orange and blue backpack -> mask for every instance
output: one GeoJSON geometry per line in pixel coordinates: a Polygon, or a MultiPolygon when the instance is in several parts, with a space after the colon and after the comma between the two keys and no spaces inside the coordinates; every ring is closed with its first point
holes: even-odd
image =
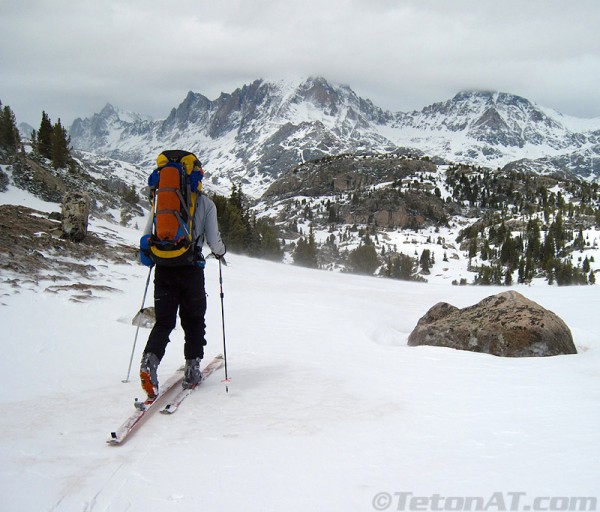
{"type": "Polygon", "coordinates": [[[203,173],[201,164],[197,157],[192,153],[180,150],[168,150],[162,152],[157,158],[157,167],[148,178],[148,184],[150,188],[153,220],[152,232],[149,241],[149,256],[157,265],[172,266],[195,265],[200,257],[196,250],[196,241],[193,237],[194,213],[197,195],[201,192],[203,173]]]}

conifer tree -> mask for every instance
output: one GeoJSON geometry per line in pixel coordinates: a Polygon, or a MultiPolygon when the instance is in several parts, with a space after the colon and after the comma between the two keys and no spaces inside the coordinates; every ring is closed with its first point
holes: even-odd
{"type": "Polygon", "coordinates": [[[134,184],[131,184],[131,186],[126,188],[123,192],[122,196],[124,200],[125,201],[129,203],[134,204],[138,203],[140,198],[137,192],[134,184]]]}
{"type": "Polygon", "coordinates": [[[70,138],[68,137],[66,129],[62,125],[60,119],[52,126],[51,141],[50,156],[53,166],[58,169],[66,167],[69,162],[70,162],[71,158],[69,144],[70,146],[70,138]]]}
{"type": "Polygon", "coordinates": [[[587,255],[582,264],[582,270],[583,272],[588,273],[590,270],[590,263],[588,258],[587,255]]]}
{"type": "Polygon", "coordinates": [[[401,253],[393,258],[389,259],[383,273],[387,277],[403,280],[415,280],[415,276],[417,269],[417,264],[416,260],[407,255],[401,253]]]}
{"type": "MultiPolygon", "coordinates": [[[[19,132],[17,127],[15,115],[8,105],[3,107],[0,112],[0,147],[13,153],[18,151],[21,144],[19,132]]],[[[0,101],[0,108],[2,104],[0,101]]]]}
{"type": "Polygon", "coordinates": [[[312,268],[318,268],[318,264],[316,246],[313,229],[311,224],[308,240],[303,237],[299,239],[299,240],[293,254],[294,263],[301,266],[312,268]]]}
{"type": "Polygon", "coordinates": [[[549,271],[552,267],[555,258],[556,250],[555,244],[554,237],[550,231],[546,236],[542,249],[542,268],[549,271]]]}
{"type": "Polygon", "coordinates": [[[519,284],[523,284],[527,282],[526,280],[525,267],[526,263],[524,258],[522,256],[519,261],[518,274],[518,282],[519,284]]]}
{"type": "Polygon", "coordinates": [[[372,275],[374,271],[378,268],[380,264],[375,247],[371,244],[366,244],[360,246],[351,252],[349,258],[349,262],[354,272],[362,274],[372,275]]]}
{"type": "Polygon", "coordinates": [[[500,262],[504,265],[508,267],[511,271],[515,270],[518,266],[519,258],[519,253],[516,241],[512,237],[510,232],[507,232],[500,253],[500,262]]]}
{"type": "Polygon", "coordinates": [[[542,255],[541,252],[542,247],[541,240],[540,230],[538,221],[534,219],[530,219],[527,226],[526,241],[526,251],[527,257],[532,259],[536,261],[540,260],[542,255]]]}
{"type": "Polygon", "coordinates": [[[429,274],[430,272],[431,267],[432,263],[431,258],[431,251],[428,249],[424,249],[422,253],[419,261],[421,268],[423,274],[429,274]]]}
{"type": "Polygon", "coordinates": [[[583,251],[585,248],[585,242],[582,229],[580,228],[577,236],[573,244],[573,248],[583,251]]]}
{"type": "Polygon", "coordinates": [[[49,116],[43,111],[41,120],[40,127],[36,135],[37,145],[36,143],[36,148],[39,154],[43,157],[50,159],[51,157],[51,148],[52,144],[53,128],[49,116]]]}
{"type": "Polygon", "coordinates": [[[48,115],[43,111],[39,131],[33,133],[33,145],[39,155],[43,157],[51,160],[53,166],[57,169],[64,168],[73,163],[70,146],[70,137],[68,136],[67,131],[62,125],[60,119],[53,125],[48,115]]]}

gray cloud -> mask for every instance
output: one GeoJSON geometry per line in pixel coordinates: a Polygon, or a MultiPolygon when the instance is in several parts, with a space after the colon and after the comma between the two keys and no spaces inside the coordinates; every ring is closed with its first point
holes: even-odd
{"type": "Polygon", "coordinates": [[[515,93],[564,113],[584,117],[600,117],[600,38],[596,37],[600,19],[600,4],[595,0],[542,0],[516,1],[456,0],[449,2],[426,0],[307,0],[300,2],[269,0],[211,2],[147,0],[79,0],[22,0],[15,2],[0,0],[0,27],[3,41],[0,51],[0,100],[14,108],[18,120],[38,124],[43,109],[54,119],[61,117],[65,123],[99,110],[106,103],[161,118],[191,90],[202,93],[212,99],[258,77],[271,79],[315,75],[351,85],[357,93],[388,110],[412,110],[449,97],[464,88],[492,89],[515,93]]]}

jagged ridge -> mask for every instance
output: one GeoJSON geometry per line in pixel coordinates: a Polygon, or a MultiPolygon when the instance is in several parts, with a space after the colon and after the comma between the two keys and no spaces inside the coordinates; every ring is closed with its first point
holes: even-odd
{"type": "Polygon", "coordinates": [[[152,120],[137,114],[125,113],[109,105],[91,118],[75,120],[69,133],[74,147],[146,166],[152,165],[155,155],[166,147],[184,147],[198,153],[205,164],[207,175],[217,189],[228,189],[232,181],[244,183],[246,192],[259,197],[273,180],[291,167],[316,158],[344,153],[389,152],[406,146],[451,161],[495,167],[517,162],[520,167],[538,166],[534,160],[543,159],[543,166],[551,172],[572,164],[572,170],[583,175],[600,175],[600,167],[594,162],[600,152],[600,119],[583,122],[536,105],[524,98],[511,94],[487,91],[462,91],[450,100],[434,104],[412,113],[391,113],[358,96],[349,86],[334,85],[320,77],[299,81],[270,82],[259,80],[228,93],[223,93],[213,102],[201,94],[190,91],[182,103],[163,120],[152,120]]]}

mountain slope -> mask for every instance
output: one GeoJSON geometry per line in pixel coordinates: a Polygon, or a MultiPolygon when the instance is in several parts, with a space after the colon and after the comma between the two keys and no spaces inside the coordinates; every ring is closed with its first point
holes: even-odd
{"type": "Polygon", "coordinates": [[[368,101],[360,99],[348,87],[333,87],[322,79],[311,79],[301,83],[270,83],[258,80],[229,94],[222,94],[216,101],[210,101],[200,94],[189,92],[184,101],[163,121],[124,121],[117,111],[109,106],[90,119],[76,120],[69,131],[74,147],[150,167],[156,155],[167,146],[185,147],[197,152],[206,165],[207,177],[226,191],[232,181],[245,183],[247,192],[257,196],[281,172],[298,163],[325,155],[353,151],[363,151],[373,148],[384,150],[393,147],[386,139],[370,128],[372,124],[387,120],[386,114],[368,101]]]}
{"type": "Polygon", "coordinates": [[[148,167],[164,147],[183,147],[197,152],[205,164],[207,176],[218,190],[227,190],[232,182],[243,183],[248,194],[258,197],[274,179],[293,166],[316,158],[344,153],[396,151],[405,147],[445,160],[495,167],[513,162],[546,158],[544,162],[548,172],[562,168],[566,159],[585,151],[592,165],[575,165],[574,169],[584,175],[600,173],[599,164],[594,163],[600,153],[600,119],[576,122],[515,95],[493,92],[463,91],[449,101],[434,104],[412,113],[391,113],[356,95],[350,87],[331,84],[323,78],[312,78],[299,82],[268,82],[258,80],[212,101],[200,94],[190,91],[184,100],[166,119],[153,121],[128,113],[123,114],[109,105],[91,118],[76,120],[69,131],[75,148],[91,151],[148,167]]]}
{"type": "MultiPolygon", "coordinates": [[[[564,118],[561,114],[539,106],[524,98],[512,94],[484,91],[462,91],[449,101],[432,104],[419,112],[398,115],[394,125],[403,135],[396,141],[403,144],[416,143],[425,151],[432,154],[446,153],[453,156],[453,160],[464,163],[501,166],[516,160],[546,158],[568,155],[589,146],[597,155],[600,130],[600,120],[580,123],[564,118]],[[412,134],[410,138],[405,137],[405,133],[412,134]]],[[[556,169],[547,161],[547,169],[556,169]]]]}

